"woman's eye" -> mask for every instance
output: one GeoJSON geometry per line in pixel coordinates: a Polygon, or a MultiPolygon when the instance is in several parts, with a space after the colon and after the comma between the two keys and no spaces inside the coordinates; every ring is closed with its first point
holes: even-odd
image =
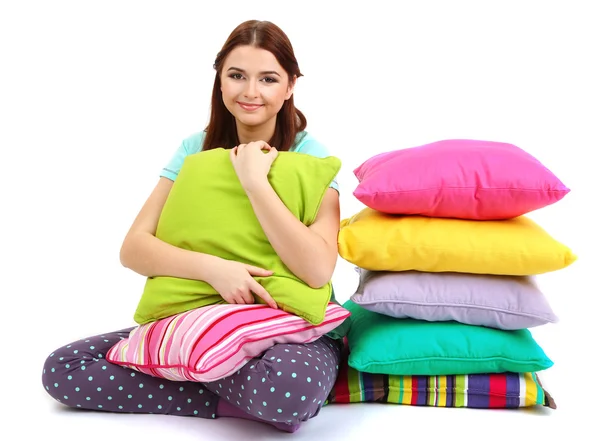
{"type": "Polygon", "coordinates": [[[264,80],[265,82],[270,83],[275,83],[278,81],[274,78],[270,77],[265,77],[264,80]]]}
{"type": "Polygon", "coordinates": [[[239,73],[234,73],[230,75],[230,78],[235,79],[237,80],[242,79],[242,75],[239,73]]]}

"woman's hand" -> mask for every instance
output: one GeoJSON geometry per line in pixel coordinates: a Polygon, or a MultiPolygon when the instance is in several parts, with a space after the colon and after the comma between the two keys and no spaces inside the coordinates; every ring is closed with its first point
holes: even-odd
{"type": "Polygon", "coordinates": [[[259,276],[266,277],[270,276],[274,273],[268,270],[234,261],[219,258],[207,282],[222,296],[225,301],[231,304],[250,304],[254,303],[253,293],[262,298],[271,307],[277,309],[277,304],[266,290],[252,276],[259,276]]]}
{"type": "Polygon", "coordinates": [[[271,167],[278,154],[277,149],[262,141],[257,141],[246,144],[242,144],[230,150],[230,158],[239,180],[242,186],[246,192],[251,191],[268,182],[267,177],[271,167]]]}

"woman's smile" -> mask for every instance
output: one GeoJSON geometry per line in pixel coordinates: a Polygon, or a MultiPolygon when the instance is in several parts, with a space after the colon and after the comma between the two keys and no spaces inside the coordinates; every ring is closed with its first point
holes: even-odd
{"type": "Polygon", "coordinates": [[[238,101],[238,105],[244,110],[250,112],[257,110],[263,106],[263,104],[258,104],[246,103],[238,101]]]}

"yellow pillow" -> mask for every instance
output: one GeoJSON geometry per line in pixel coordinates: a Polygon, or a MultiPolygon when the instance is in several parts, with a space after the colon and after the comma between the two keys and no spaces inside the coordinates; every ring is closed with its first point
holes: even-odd
{"type": "Polygon", "coordinates": [[[456,272],[509,275],[535,275],[562,269],[574,262],[577,258],[569,248],[556,240],[530,218],[524,216],[503,220],[471,220],[417,216],[389,215],[367,207],[353,216],[341,221],[338,245],[340,257],[363,269],[395,271],[413,270],[432,272],[456,272]]]}

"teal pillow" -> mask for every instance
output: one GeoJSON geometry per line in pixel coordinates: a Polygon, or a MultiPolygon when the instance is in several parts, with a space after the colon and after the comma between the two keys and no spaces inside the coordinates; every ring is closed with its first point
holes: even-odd
{"type": "Polygon", "coordinates": [[[351,312],[350,320],[351,324],[348,336],[349,354],[348,365],[361,372],[395,375],[451,375],[512,372],[518,373],[537,372],[551,367],[553,363],[536,342],[528,329],[512,330],[504,330],[449,321],[434,322],[407,318],[396,318],[367,310],[348,300],[343,306],[351,312]]]}
{"type": "MultiPolygon", "coordinates": [[[[312,288],[290,271],[274,250],[260,224],[231,163],[229,150],[218,148],[187,156],[170,192],[159,219],[156,236],[171,245],[272,270],[274,274],[268,277],[254,277],[277,302],[280,309],[299,316],[315,325],[322,323],[331,295],[331,281],[321,288],[312,288]]],[[[279,152],[268,174],[268,179],[276,193],[294,216],[307,226],[314,222],[326,192],[341,167],[340,159],[333,156],[322,158],[295,152],[279,152]]],[[[140,325],[197,308],[225,302],[212,286],[203,281],[164,276],[148,277],[133,319],[140,325]]],[[[265,303],[262,299],[255,295],[256,303],[265,303]]]]}

